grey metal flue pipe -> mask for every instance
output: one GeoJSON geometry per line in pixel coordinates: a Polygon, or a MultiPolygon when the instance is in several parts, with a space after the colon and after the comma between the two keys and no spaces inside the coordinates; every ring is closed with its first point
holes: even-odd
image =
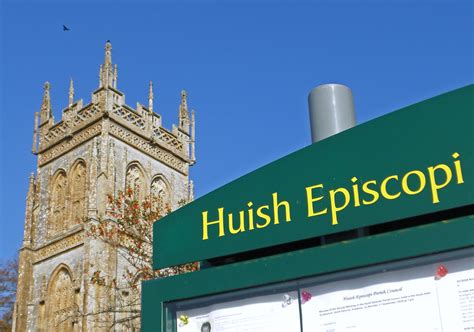
{"type": "Polygon", "coordinates": [[[314,143],[345,130],[355,126],[356,122],[355,115],[353,98],[351,89],[346,86],[339,84],[325,84],[315,87],[310,93],[308,99],[309,105],[310,121],[312,141],[314,143]]]}

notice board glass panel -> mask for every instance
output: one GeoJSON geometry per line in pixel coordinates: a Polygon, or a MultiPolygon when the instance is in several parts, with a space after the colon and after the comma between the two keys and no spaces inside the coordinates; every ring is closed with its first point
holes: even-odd
{"type": "Polygon", "coordinates": [[[321,332],[358,331],[461,331],[474,330],[474,259],[470,257],[414,267],[406,269],[379,273],[357,278],[316,285],[305,288],[301,291],[311,294],[312,298],[301,306],[303,322],[303,331],[321,332]]]}
{"type": "Polygon", "coordinates": [[[178,332],[230,332],[245,331],[252,332],[273,331],[337,332],[386,331],[442,331],[459,332],[474,329],[474,258],[472,248],[428,256],[302,279],[205,297],[172,302],[165,304],[172,313],[174,330],[178,332]]]}
{"type": "Polygon", "coordinates": [[[292,292],[266,295],[216,304],[191,310],[177,312],[177,331],[182,332],[205,331],[203,332],[218,331],[251,331],[272,332],[277,331],[300,332],[300,314],[298,302],[298,293],[294,291],[292,292]],[[282,298],[286,299],[283,303],[282,298]]]}

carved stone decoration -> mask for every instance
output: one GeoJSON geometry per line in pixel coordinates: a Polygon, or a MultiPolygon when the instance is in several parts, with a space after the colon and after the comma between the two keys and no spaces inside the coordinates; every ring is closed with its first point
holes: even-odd
{"type": "Polygon", "coordinates": [[[161,204],[157,207],[160,211],[164,211],[170,204],[170,191],[167,184],[166,183],[161,177],[157,177],[152,181],[151,188],[151,196],[152,194],[154,204],[161,204]]]}
{"type": "Polygon", "coordinates": [[[118,125],[111,123],[110,128],[110,133],[116,137],[149,155],[156,159],[161,161],[176,170],[186,175],[188,171],[187,163],[179,158],[168,152],[162,149],[156,145],[152,144],[139,136],[124,128],[118,125]]]}
{"type": "Polygon", "coordinates": [[[187,185],[188,195],[188,202],[190,202],[194,201],[194,182],[191,180],[190,180],[187,185]]]}
{"type": "Polygon", "coordinates": [[[40,297],[39,302],[44,302],[47,292],[47,286],[46,277],[43,275],[41,279],[40,293],[40,297]]]}
{"type": "Polygon", "coordinates": [[[48,224],[48,234],[50,237],[54,236],[59,233],[65,229],[66,217],[66,204],[67,182],[67,177],[65,171],[61,171],[54,177],[53,181],[51,193],[51,203],[50,220],[48,224]]]}
{"type": "Polygon", "coordinates": [[[70,332],[74,331],[74,314],[77,308],[74,301],[74,288],[72,278],[69,272],[65,267],[62,267],[54,273],[48,287],[45,303],[45,325],[47,331],[59,331],[70,332]]]}
{"type": "Polygon", "coordinates": [[[71,220],[72,224],[77,224],[81,222],[85,216],[86,212],[86,166],[84,162],[80,160],[74,167],[72,172],[72,176],[70,181],[71,193],[71,220]]]}
{"type": "Polygon", "coordinates": [[[153,139],[159,142],[159,143],[163,143],[170,148],[179,152],[184,152],[184,147],[183,143],[179,140],[172,134],[163,128],[158,127],[153,129],[153,136],[152,134],[153,139]]]}
{"type": "Polygon", "coordinates": [[[47,132],[48,133],[42,136],[42,140],[40,142],[40,149],[42,150],[48,146],[53,144],[64,137],[64,134],[67,133],[68,129],[70,129],[67,122],[59,122],[47,132]]]}
{"type": "Polygon", "coordinates": [[[118,118],[122,119],[127,123],[137,127],[138,128],[144,130],[145,128],[145,121],[141,115],[136,113],[135,111],[124,106],[114,105],[113,112],[112,114],[116,115],[118,118]]]}
{"type": "Polygon", "coordinates": [[[35,253],[35,258],[34,262],[35,264],[41,261],[53,256],[71,249],[75,247],[83,244],[84,240],[84,233],[82,230],[73,234],[58,241],[53,242],[43,247],[37,249],[35,253]]]}
{"type": "Polygon", "coordinates": [[[142,171],[137,164],[131,164],[127,170],[126,177],[126,188],[129,188],[133,190],[134,198],[138,200],[143,199],[145,195],[144,176],[142,171]]]}
{"type": "Polygon", "coordinates": [[[102,127],[101,122],[96,124],[84,130],[77,134],[71,139],[55,146],[45,152],[40,154],[38,158],[38,162],[39,166],[42,166],[81,144],[99,134],[100,134],[102,127]]]}

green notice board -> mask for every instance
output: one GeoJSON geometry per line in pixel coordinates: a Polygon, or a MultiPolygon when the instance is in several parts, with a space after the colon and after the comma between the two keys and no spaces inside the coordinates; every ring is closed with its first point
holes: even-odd
{"type": "Polygon", "coordinates": [[[240,178],[198,199],[154,224],[154,267],[158,268],[219,257],[319,236],[469,205],[474,203],[474,161],[473,148],[474,114],[474,84],[424,101],[363,124],[300,150],[240,178]]]}
{"type": "MultiPolygon", "coordinates": [[[[292,281],[298,286],[302,278],[314,276],[323,278],[327,281],[334,281],[333,272],[350,272],[362,267],[370,267],[368,274],[385,271],[385,262],[400,262],[417,257],[424,260],[426,255],[442,253],[448,254],[456,250],[473,248],[474,240],[474,216],[468,216],[447,221],[443,221],[393,232],[287,253],[267,257],[239,263],[230,264],[177,276],[144,282],[142,288],[142,331],[158,332],[162,331],[173,332],[177,330],[177,320],[179,311],[173,307],[173,302],[189,299],[199,300],[213,294],[230,296],[241,289],[247,291],[250,298],[257,287],[271,287],[278,290],[278,283],[292,281]]],[[[474,268],[473,253],[471,249],[470,253],[471,263],[466,264],[466,268],[474,268]]],[[[436,258],[435,263],[444,263],[444,258],[436,258]]],[[[191,311],[183,311],[191,317],[191,311]]],[[[433,268],[433,278],[436,273],[433,268]]]]}
{"type": "MultiPolygon", "coordinates": [[[[298,151],[238,179],[182,208],[154,224],[154,267],[159,268],[183,263],[220,257],[362,227],[397,221],[400,228],[368,235],[360,238],[307,248],[210,268],[187,274],[144,282],[142,286],[142,330],[179,332],[206,331],[212,324],[212,331],[225,331],[233,315],[251,314],[236,320],[243,326],[248,323],[257,331],[263,317],[248,309],[247,305],[298,320],[298,324],[288,324],[285,329],[300,331],[313,331],[314,326],[334,322],[341,325],[348,316],[329,305],[315,316],[319,303],[336,298],[341,303],[354,301],[352,305],[366,312],[383,301],[399,309],[397,318],[393,318],[391,309],[383,312],[401,327],[406,314],[416,317],[418,310],[425,315],[416,321],[418,327],[435,326],[468,329],[472,323],[459,318],[472,308],[463,306],[456,296],[469,296],[474,286],[474,196],[474,84],[396,111],[298,151]],[[352,293],[345,293],[342,298],[337,294],[349,284],[355,285],[352,293]],[[290,312],[284,312],[284,307],[296,304],[290,312]],[[369,302],[359,300],[374,295],[369,302]],[[405,305],[412,302],[413,310],[405,305]],[[329,314],[341,317],[332,319],[329,314]]],[[[379,324],[385,321],[382,315],[379,324]]]]}

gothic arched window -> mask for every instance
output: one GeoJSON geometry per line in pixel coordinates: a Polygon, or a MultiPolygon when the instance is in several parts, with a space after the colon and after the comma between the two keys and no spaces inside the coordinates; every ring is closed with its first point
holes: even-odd
{"type": "Polygon", "coordinates": [[[60,232],[65,228],[66,210],[67,177],[66,174],[62,169],[54,178],[53,181],[51,195],[51,217],[49,225],[49,235],[51,236],[55,235],[60,232]]]}
{"type": "Polygon", "coordinates": [[[126,178],[126,189],[130,188],[133,192],[134,198],[138,200],[142,200],[145,195],[144,178],[144,174],[140,168],[137,164],[133,164],[127,169],[126,178]]]}
{"type": "Polygon", "coordinates": [[[73,285],[72,278],[69,272],[65,267],[62,267],[54,273],[48,287],[48,290],[45,301],[45,320],[47,331],[64,331],[66,332],[73,331],[74,314],[76,309],[74,298],[75,295],[73,285]]]}
{"type": "Polygon", "coordinates": [[[156,177],[151,184],[151,189],[152,201],[155,207],[161,212],[166,212],[166,210],[170,208],[170,193],[169,188],[167,184],[162,177],[156,177]]]}
{"type": "Polygon", "coordinates": [[[72,217],[71,219],[73,224],[77,224],[85,217],[86,201],[86,167],[84,162],[80,160],[74,167],[72,172],[72,176],[70,180],[72,208],[71,211],[72,217]]]}

